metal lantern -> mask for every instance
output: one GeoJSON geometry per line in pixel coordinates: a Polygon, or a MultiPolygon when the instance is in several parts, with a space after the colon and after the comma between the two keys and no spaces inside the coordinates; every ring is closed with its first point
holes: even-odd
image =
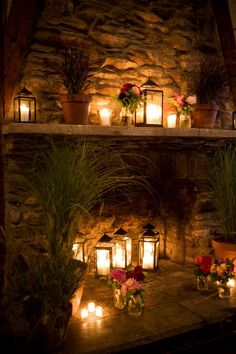
{"type": "Polygon", "coordinates": [[[77,239],[73,244],[72,250],[74,254],[73,257],[73,258],[79,260],[83,262],[87,262],[88,258],[88,243],[86,239],[82,237],[81,237],[77,239]]]}
{"type": "Polygon", "coordinates": [[[113,253],[113,248],[115,245],[114,241],[113,243],[111,237],[105,234],[99,239],[95,247],[95,266],[97,275],[102,276],[107,275],[109,274],[113,264],[113,257],[112,259],[113,253]]]}
{"type": "Polygon", "coordinates": [[[113,255],[113,267],[126,268],[131,264],[131,247],[132,243],[131,239],[127,234],[127,230],[126,232],[123,228],[119,228],[114,234],[113,241],[114,239],[115,245],[113,255]]]}
{"type": "Polygon", "coordinates": [[[145,83],[140,86],[143,92],[144,100],[143,105],[138,108],[135,114],[135,126],[158,126],[163,127],[163,92],[155,82],[149,78],[145,83]]]}
{"type": "MultiPolygon", "coordinates": [[[[158,268],[159,262],[159,232],[156,232],[151,228],[145,230],[142,236],[139,240],[139,264],[146,270],[155,270],[158,268]]],[[[153,225],[149,224],[147,224],[151,226],[153,225]]]]}
{"type": "Polygon", "coordinates": [[[25,87],[19,91],[14,99],[14,122],[31,123],[37,122],[36,121],[36,99],[29,90],[28,91],[25,87]]]}

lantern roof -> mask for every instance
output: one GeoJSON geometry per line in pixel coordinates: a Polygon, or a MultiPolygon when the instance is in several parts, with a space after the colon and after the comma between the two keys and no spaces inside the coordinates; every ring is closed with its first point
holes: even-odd
{"type": "Polygon", "coordinates": [[[32,94],[29,90],[24,87],[16,94],[19,96],[32,96],[32,94]]]}
{"type": "Polygon", "coordinates": [[[147,89],[160,88],[158,84],[156,84],[152,79],[151,81],[150,77],[148,77],[147,81],[144,82],[140,87],[143,89],[147,89]]]}
{"type": "Polygon", "coordinates": [[[115,235],[123,235],[127,234],[127,230],[126,232],[123,228],[119,228],[114,234],[115,235]]]}
{"type": "Polygon", "coordinates": [[[152,230],[146,230],[143,234],[143,236],[155,236],[158,234],[152,230]]]}
{"type": "Polygon", "coordinates": [[[154,227],[151,223],[146,224],[143,228],[145,230],[151,230],[155,229],[155,225],[154,227]]]}
{"type": "Polygon", "coordinates": [[[104,234],[99,240],[98,242],[109,242],[113,239],[111,237],[106,234],[104,234]]]}

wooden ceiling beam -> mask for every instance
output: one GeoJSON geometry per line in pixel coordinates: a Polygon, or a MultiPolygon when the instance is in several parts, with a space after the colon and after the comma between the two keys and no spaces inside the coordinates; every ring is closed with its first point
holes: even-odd
{"type": "Polygon", "coordinates": [[[236,45],[234,35],[232,22],[229,8],[227,0],[220,0],[222,1],[215,0],[211,0],[212,7],[214,11],[217,25],[219,37],[223,54],[225,61],[229,77],[235,106],[236,111],[236,45]]]}
{"type": "Polygon", "coordinates": [[[11,104],[15,87],[21,76],[26,56],[29,50],[33,30],[36,19],[40,11],[43,1],[39,0],[13,0],[4,31],[4,120],[7,117],[11,104]]]}

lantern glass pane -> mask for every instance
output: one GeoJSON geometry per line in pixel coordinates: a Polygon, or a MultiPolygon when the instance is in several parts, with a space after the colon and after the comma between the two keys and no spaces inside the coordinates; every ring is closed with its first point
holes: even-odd
{"type": "Polygon", "coordinates": [[[110,255],[110,250],[108,249],[96,249],[96,266],[97,274],[100,275],[108,275],[110,272],[110,262],[111,264],[110,255]]]}
{"type": "Polygon", "coordinates": [[[126,246],[127,258],[127,265],[130,265],[131,264],[132,256],[132,241],[130,237],[129,237],[126,242],[126,246]]]}
{"type": "Polygon", "coordinates": [[[150,91],[152,90],[148,91],[147,90],[146,103],[146,124],[149,124],[162,125],[162,92],[154,91],[150,91]]]}
{"type": "Polygon", "coordinates": [[[72,250],[74,254],[73,257],[73,258],[79,260],[83,262],[87,262],[87,254],[88,256],[87,247],[87,241],[86,239],[82,239],[77,241],[73,244],[72,250]]]}
{"type": "Polygon", "coordinates": [[[121,239],[119,240],[116,239],[115,242],[114,252],[113,259],[113,267],[126,268],[126,244],[125,246],[126,241],[121,239]]]}
{"type": "Polygon", "coordinates": [[[143,247],[143,253],[142,264],[144,269],[153,269],[154,267],[154,252],[155,246],[153,242],[145,241],[144,240],[143,247]]]}
{"type": "Polygon", "coordinates": [[[23,122],[29,122],[30,118],[30,103],[29,99],[25,99],[23,98],[21,99],[20,100],[20,121],[23,122]]]}

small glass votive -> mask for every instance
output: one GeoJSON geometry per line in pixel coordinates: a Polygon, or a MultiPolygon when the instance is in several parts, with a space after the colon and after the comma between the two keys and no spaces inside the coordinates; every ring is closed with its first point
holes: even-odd
{"type": "Polygon", "coordinates": [[[103,310],[102,306],[97,306],[95,312],[96,316],[102,318],[103,314],[103,310]]]}
{"type": "Polygon", "coordinates": [[[101,121],[101,125],[108,126],[112,125],[111,124],[110,120],[111,118],[112,111],[111,110],[107,108],[104,108],[100,110],[99,113],[101,121]]]}
{"type": "Polygon", "coordinates": [[[81,311],[81,317],[82,319],[86,319],[88,316],[88,310],[85,308],[84,307],[81,311]]]}
{"type": "Polygon", "coordinates": [[[177,117],[176,114],[171,114],[167,116],[167,127],[170,128],[176,128],[176,121],[177,117]]]}
{"type": "Polygon", "coordinates": [[[88,312],[92,312],[90,313],[95,312],[95,303],[94,302],[90,302],[89,304],[88,302],[88,312]]]}

